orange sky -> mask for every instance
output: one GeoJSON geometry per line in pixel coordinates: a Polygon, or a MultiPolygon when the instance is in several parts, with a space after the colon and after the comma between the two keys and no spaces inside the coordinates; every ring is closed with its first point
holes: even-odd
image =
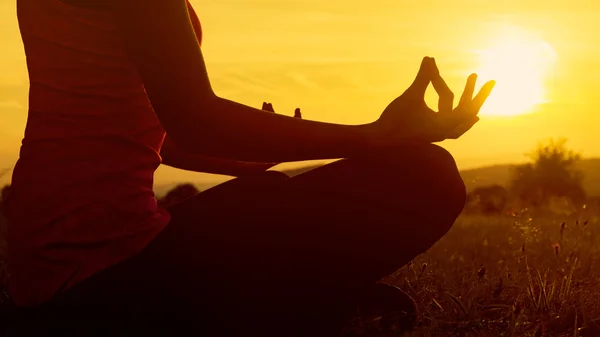
{"type": "MultiPolygon", "coordinates": [[[[551,137],[567,137],[571,147],[589,157],[600,156],[600,137],[596,131],[600,121],[598,94],[600,76],[600,34],[600,3],[593,1],[548,1],[504,0],[495,2],[470,0],[437,1],[417,0],[326,1],[318,0],[192,0],[203,23],[205,34],[203,48],[212,82],[219,95],[258,107],[264,100],[272,102],[278,112],[292,114],[295,107],[300,106],[306,119],[352,124],[373,121],[390,101],[403,92],[414,76],[423,55],[434,56],[449,85],[459,95],[467,75],[472,71],[482,71],[482,81],[494,78],[498,81],[496,102],[484,108],[482,121],[461,140],[441,143],[454,154],[461,168],[524,160],[523,153],[533,149],[538,141],[551,137]],[[493,113],[519,114],[511,117],[490,115],[493,113]]],[[[24,57],[15,15],[15,0],[0,1],[0,110],[0,168],[13,166],[26,118],[27,77],[24,57]]],[[[157,173],[157,182],[207,178],[162,168],[157,173]]]]}

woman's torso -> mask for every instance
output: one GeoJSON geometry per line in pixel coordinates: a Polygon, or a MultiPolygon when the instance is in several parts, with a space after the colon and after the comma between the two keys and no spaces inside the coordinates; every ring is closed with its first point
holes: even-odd
{"type": "MultiPolygon", "coordinates": [[[[26,55],[30,81],[28,120],[20,152],[20,157],[13,174],[10,196],[6,206],[9,225],[9,288],[17,304],[26,305],[42,302],[97,272],[140,252],[169,222],[169,213],[157,207],[153,189],[153,175],[161,160],[159,153],[165,133],[153,110],[136,67],[127,54],[118,28],[111,13],[77,8],[56,0],[17,0],[18,18],[26,55]]],[[[192,8],[188,5],[198,40],[201,36],[200,24],[192,8]]]]}

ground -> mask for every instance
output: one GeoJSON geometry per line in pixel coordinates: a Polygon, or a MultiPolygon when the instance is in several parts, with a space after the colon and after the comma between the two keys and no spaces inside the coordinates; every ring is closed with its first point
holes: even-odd
{"type": "Polygon", "coordinates": [[[418,303],[421,311],[419,327],[411,336],[600,336],[600,274],[596,268],[600,267],[599,217],[584,210],[581,214],[568,216],[533,216],[527,211],[512,215],[491,217],[471,216],[461,216],[451,231],[429,251],[421,256],[389,278],[388,282],[398,285],[408,292],[418,303]]]}

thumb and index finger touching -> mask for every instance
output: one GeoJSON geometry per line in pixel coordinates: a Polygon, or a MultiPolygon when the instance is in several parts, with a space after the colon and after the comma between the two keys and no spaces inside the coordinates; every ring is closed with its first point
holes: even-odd
{"type": "Polygon", "coordinates": [[[426,91],[430,83],[431,83],[440,97],[439,104],[439,112],[449,112],[453,110],[454,95],[442,77],[441,77],[434,58],[428,57],[423,57],[420,68],[415,79],[409,88],[409,91],[415,98],[424,99],[426,91]]]}
{"type": "Polygon", "coordinates": [[[427,89],[431,81],[433,73],[432,62],[433,62],[432,58],[428,57],[423,57],[420,67],[415,79],[408,89],[407,91],[416,98],[424,98],[427,89]]]}

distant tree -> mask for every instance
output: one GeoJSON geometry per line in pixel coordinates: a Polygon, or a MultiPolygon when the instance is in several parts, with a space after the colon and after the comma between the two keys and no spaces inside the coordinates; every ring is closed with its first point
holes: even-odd
{"type": "Polygon", "coordinates": [[[490,186],[478,187],[469,193],[467,201],[467,209],[472,212],[482,213],[488,215],[496,215],[502,213],[505,209],[509,200],[509,192],[505,187],[498,185],[492,185],[490,186]]]}
{"type": "Polygon", "coordinates": [[[8,196],[10,189],[10,185],[5,185],[0,191],[0,211],[1,211],[8,196]]]}
{"type": "Polygon", "coordinates": [[[10,185],[6,185],[0,189],[0,216],[2,216],[2,211],[5,203],[8,197],[8,195],[10,191],[10,185]]]}
{"type": "Polygon", "coordinates": [[[175,187],[171,190],[162,198],[158,200],[158,205],[161,207],[169,207],[190,198],[199,193],[199,190],[192,184],[187,183],[185,184],[181,184],[175,187]]]}
{"type": "Polygon", "coordinates": [[[535,152],[528,155],[532,162],[520,165],[514,169],[510,189],[513,194],[518,200],[526,205],[537,207],[547,205],[552,201],[557,199],[564,200],[577,205],[585,202],[586,195],[582,185],[583,173],[576,169],[576,165],[581,159],[581,155],[566,148],[566,140],[562,139],[556,141],[552,139],[547,142],[539,144],[535,152]]]}
{"type": "MultiPolygon", "coordinates": [[[[9,192],[10,185],[6,185],[1,189],[0,190],[0,207],[2,206],[8,195],[8,190],[9,192]]],[[[0,170],[0,179],[4,176],[8,174],[11,171],[8,169],[2,169],[4,170],[0,170]]]]}

